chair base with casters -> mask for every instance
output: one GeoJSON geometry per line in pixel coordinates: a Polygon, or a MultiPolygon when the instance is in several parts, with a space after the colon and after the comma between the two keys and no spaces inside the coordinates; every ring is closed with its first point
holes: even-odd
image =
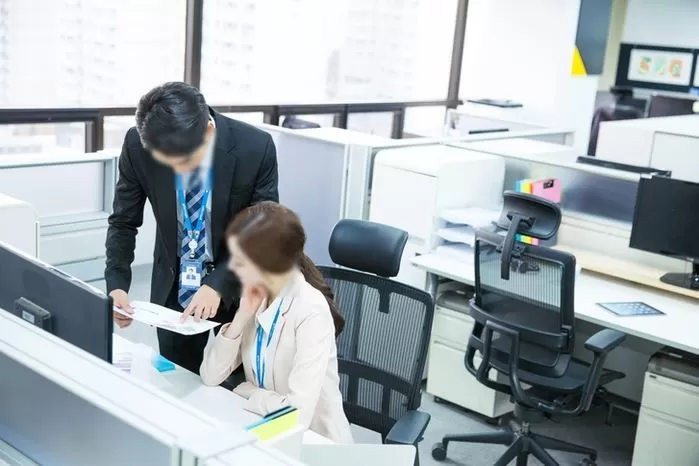
{"type": "Polygon", "coordinates": [[[514,408],[515,421],[511,421],[508,429],[489,432],[460,435],[453,435],[445,436],[442,441],[435,444],[432,449],[432,455],[435,460],[442,461],[446,460],[448,445],[453,442],[458,443],[491,444],[507,446],[508,447],[502,456],[492,466],[505,466],[516,460],[516,466],[526,466],[530,455],[534,456],[545,466],[561,466],[546,450],[550,450],[580,454],[585,456],[579,464],[586,466],[596,466],[597,452],[593,449],[538,434],[531,431],[531,423],[544,420],[545,416],[540,412],[515,403],[514,408]]]}
{"type": "MultiPolygon", "coordinates": [[[[585,456],[580,464],[584,466],[592,466],[596,464],[597,452],[593,449],[537,434],[530,430],[531,424],[549,419],[550,415],[515,401],[513,411],[515,419],[506,430],[460,435],[447,435],[432,447],[432,457],[438,461],[446,460],[449,443],[491,444],[508,446],[507,450],[493,466],[504,466],[517,459],[516,466],[526,466],[528,455],[533,455],[545,466],[560,466],[546,450],[550,450],[581,454],[585,456]]],[[[579,399],[587,378],[587,372],[591,370],[590,365],[578,360],[572,360],[565,377],[550,379],[523,372],[519,374],[525,383],[539,385],[538,388],[529,389],[535,391],[540,399],[553,399],[553,403],[563,408],[579,399]],[[566,394],[557,398],[554,393],[566,394]],[[555,387],[554,392],[549,391],[551,387],[555,387]]],[[[624,377],[620,372],[602,369],[599,379],[598,395],[605,392],[604,385],[624,377]]]]}

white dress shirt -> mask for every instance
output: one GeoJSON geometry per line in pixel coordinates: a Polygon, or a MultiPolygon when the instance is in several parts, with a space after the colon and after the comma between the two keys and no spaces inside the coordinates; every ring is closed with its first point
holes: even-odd
{"type": "MultiPolygon", "coordinates": [[[[203,258],[205,263],[214,261],[211,247],[212,243],[211,218],[211,212],[213,187],[209,186],[211,190],[207,199],[205,218],[206,233],[205,254],[203,258]]],[[[216,139],[216,132],[213,136],[207,147],[205,155],[200,165],[198,175],[203,183],[207,181],[207,177],[209,177],[213,163],[213,156],[216,139]]],[[[192,173],[180,174],[185,191],[190,184],[192,173]]],[[[182,230],[178,228],[178,246],[178,256],[181,256],[182,248],[181,249],[182,230]]],[[[178,200],[178,207],[177,211],[178,225],[182,225],[182,209],[178,200]]],[[[215,120],[210,115],[210,120],[215,129],[215,120]]]]}

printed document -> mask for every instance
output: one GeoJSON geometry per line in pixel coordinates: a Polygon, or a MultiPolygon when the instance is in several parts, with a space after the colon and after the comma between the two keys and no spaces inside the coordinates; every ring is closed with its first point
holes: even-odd
{"type": "Polygon", "coordinates": [[[220,325],[219,323],[206,320],[195,322],[192,317],[188,317],[185,322],[180,322],[181,313],[155,304],[141,301],[134,301],[130,303],[134,314],[130,314],[115,307],[114,311],[131,318],[136,321],[149,325],[168,330],[185,335],[192,335],[206,332],[220,325]]]}

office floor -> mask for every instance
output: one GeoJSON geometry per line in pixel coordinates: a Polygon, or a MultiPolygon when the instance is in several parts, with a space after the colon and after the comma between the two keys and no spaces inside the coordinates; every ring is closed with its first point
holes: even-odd
{"type": "MultiPolygon", "coordinates": [[[[613,428],[604,424],[604,410],[596,409],[582,417],[558,422],[549,421],[534,426],[535,432],[595,448],[599,451],[598,466],[630,466],[635,432],[636,418],[621,411],[615,412],[613,428]]],[[[422,401],[422,410],[431,414],[432,418],[420,448],[421,466],[437,465],[486,466],[492,465],[504,450],[504,447],[475,445],[454,444],[450,446],[448,460],[442,463],[437,462],[431,458],[431,446],[446,434],[483,432],[493,428],[457,407],[445,404],[435,403],[431,395],[425,394],[422,401]]],[[[132,326],[116,331],[130,340],[157,346],[157,339],[154,329],[134,322],[132,326]]],[[[150,268],[146,267],[134,268],[134,283],[130,295],[131,299],[147,300],[149,295],[150,268]]],[[[353,426],[355,441],[365,443],[377,443],[381,440],[372,432],[353,426]]],[[[552,453],[562,466],[577,465],[580,457],[574,455],[552,453]]],[[[530,459],[529,466],[537,466],[541,463],[530,459]]],[[[94,286],[103,287],[103,282],[96,282],[94,286]]]]}

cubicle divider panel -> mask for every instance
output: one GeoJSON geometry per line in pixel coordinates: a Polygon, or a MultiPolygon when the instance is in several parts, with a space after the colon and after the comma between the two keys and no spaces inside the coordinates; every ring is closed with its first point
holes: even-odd
{"type": "Polygon", "coordinates": [[[686,262],[635,250],[628,247],[639,179],[641,175],[615,170],[588,166],[576,163],[534,160],[524,158],[504,157],[506,162],[505,189],[514,189],[517,180],[555,178],[561,181],[561,205],[564,215],[563,222],[558,237],[558,242],[565,245],[665,270],[682,271],[686,270],[686,262]]]}
{"type": "Polygon", "coordinates": [[[277,150],[280,202],[299,215],[307,235],[306,254],[317,264],[328,265],[332,264],[328,251],[328,242],[333,228],[343,215],[346,184],[347,145],[318,140],[305,136],[293,134],[293,130],[281,131],[270,128],[265,128],[273,137],[277,150]]]}
{"type": "Polygon", "coordinates": [[[102,465],[162,464],[182,465],[180,441],[218,432],[224,427],[220,422],[122,373],[118,369],[0,309],[0,434],[0,438],[38,464],[102,465]]]}
{"type": "Polygon", "coordinates": [[[59,165],[37,165],[6,168],[0,166],[0,192],[32,204],[37,211],[40,218],[55,217],[67,217],[104,211],[104,162],[100,161],[59,165]]]}

